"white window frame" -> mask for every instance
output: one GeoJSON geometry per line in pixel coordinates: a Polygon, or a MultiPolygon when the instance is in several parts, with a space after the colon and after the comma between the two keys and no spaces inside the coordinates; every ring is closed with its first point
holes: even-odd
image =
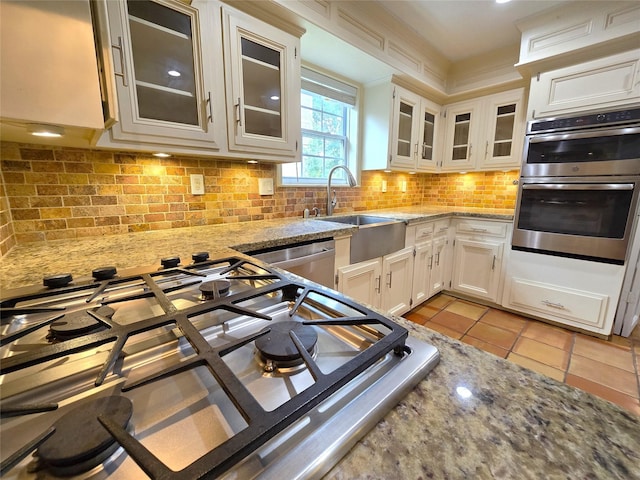
{"type": "MultiPolygon", "coordinates": [[[[339,100],[352,105],[347,114],[346,135],[336,137],[346,139],[346,165],[359,182],[360,174],[359,150],[360,124],[359,110],[360,100],[359,96],[362,89],[354,82],[343,79],[332,73],[323,72],[303,66],[302,71],[302,90],[307,90],[317,94],[321,94],[333,99],[339,100]]],[[[291,181],[289,176],[287,182],[283,177],[283,165],[278,165],[277,172],[277,185],[284,187],[309,187],[326,186],[328,178],[303,179],[298,176],[295,180],[291,181]]],[[[347,185],[346,177],[340,169],[332,178],[332,186],[347,185]]],[[[301,172],[302,162],[287,164],[294,165],[299,176],[301,172]]],[[[314,131],[302,130],[303,137],[306,131],[311,135],[314,131]]]]}

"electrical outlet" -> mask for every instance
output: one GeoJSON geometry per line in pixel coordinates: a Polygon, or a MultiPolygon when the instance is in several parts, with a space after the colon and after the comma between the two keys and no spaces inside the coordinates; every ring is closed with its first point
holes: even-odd
{"type": "Polygon", "coordinates": [[[273,179],[271,178],[259,178],[258,183],[259,195],[273,195],[274,193],[273,179]]]}
{"type": "Polygon", "coordinates": [[[192,195],[202,195],[205,193],[204,182],[204,175],[200,174],[190,174],[191,190],[192,195]]]}
{"type": "Polygon", "coordinates": [[[401,192],[404,193],[407,191],[407,181],[403,180],[401,183],[401,192]]]}
{"type": "Polygon", "coordinates": [[[382,180],[382,182],[381,191],[384,192],[382,193],[387,192],[387,182],[386,180],[382,180]]]}

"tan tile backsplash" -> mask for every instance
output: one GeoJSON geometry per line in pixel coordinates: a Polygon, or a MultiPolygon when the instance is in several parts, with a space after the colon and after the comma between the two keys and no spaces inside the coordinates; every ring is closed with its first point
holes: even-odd
{"type": "MultiPolygon", "coordinates": [[[[0,252],[3,256],[17,243],[34,242],[200,225],[300,216],[305,208],[319,207],[324,212],[326,201],[326,188],[276,187],[273,196],[258,195],[258,177],[276,178],[276,166],[271,164],[256,164],[190,157],[155,158],[146,154],[89,149],[77,149],[3,142],[1,146],[0,223],[0,252]],[[190,174],[204,174],[205,194],[193,196],[190,192],[190,174]]],[[[514,208],[516,188],[512,183],[518,172],[492,172],[464,174],[416,174],[363,172],[359,186],[355,188],[339,188],[336,213],[420,205],[514,208]],[[382,180],[387,180],[387,191],[382,193],[382,180]],[[406,192],[400,191],[403,180],[407,182],[406,192]]]]}

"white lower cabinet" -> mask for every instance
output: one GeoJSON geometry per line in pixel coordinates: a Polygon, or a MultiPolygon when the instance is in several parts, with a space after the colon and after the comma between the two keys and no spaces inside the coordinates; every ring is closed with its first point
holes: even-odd
{"type": "Polygon", "coordinates": [[[462,219],[454,222],[456,230],[456,235],[454,239],[451,290],[495,303],[499,303],[503,274],[503,256],[506,245],[509,224],[505,222],[469,219],[462,219]]]}
{"type": "Polygon", "coordinates": [[[390,254],[382,258],[382,279],[381,306],[382,310],[392,315],[401,315],[411,309],[411,300],[413,269],[413,248],[406,248],[400,251],[390,254]]]}
{"type": "Polygon", "coordinates": [[[604,335],[610,335],[625,272],[624,266],[525,252],[511,251],[506,276],[502,305],[506,308],[558,323],[604,335]]]}
{"type": "Polygon", "coordinates": [[[350,296],[356,300],[380,308],[380,302],[382,264],[381,258],[374,259],[338,268],[338,291],[350,296]]]}
{"type": "Polygon", "coordinates": [[[448,219],[445,225],[441,224],[437,224],[435,230],[434,237],[426,241],[416,242],[415,249],[413,271],[412,296],[412,307],[419,305],[444,289],[448,270],[447,253],[446,248],[448,244],[447,234],[448,226],[448,219]]]}
{"type": "Polygon", "coordinates": [[[338,290],[356,300],[379,308],[392,315],[401,315],[410,309],[411,299],[411,287],[413,268],[413,248],[406,248],[395,253],[343,267],[338,269],[338,290]]]}
{"type": "Polygon", "coordinates": [[[484,240],[479,241],[461,238],[456,238],[454,246],[454,259],[452,281],[452,290],[495,302],[497,298],[504,242],[484,240]]]}

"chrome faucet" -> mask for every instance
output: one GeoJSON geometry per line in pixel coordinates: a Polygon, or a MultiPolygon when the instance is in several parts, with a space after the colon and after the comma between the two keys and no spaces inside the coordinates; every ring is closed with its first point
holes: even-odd
{"type": "Polygon", "coordinates": [[[328,176],[327,191],[327,207],[326,211],[327,216],[331,216],[335,207],[337,204],[337,199],[335,189],[333,192],[333,199],[331,196],[331,181],[333,173],[338,169],[343,169],[347,174],[347,179],[350,187],[355,187],[357,183],[356,179],[347,167],[343,165],[337,165],[331,169],[328,176]]]}

